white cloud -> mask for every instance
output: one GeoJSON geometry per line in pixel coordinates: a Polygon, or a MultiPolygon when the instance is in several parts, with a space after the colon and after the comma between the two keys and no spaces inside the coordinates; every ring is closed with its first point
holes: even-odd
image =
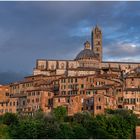
{"type": "Polygon", "coordinates": [[[137,44],[132,42],[133,43],[129,43],[119,42],[118,43],[114,42],[114,44],[111,44],[108,46],[103,47],[104,57],[106,60],[119,61],[138,61],[136,62],[140,61],[140,54],[139,56],[140,49],[140,45],[138,42],[137,44]]]}

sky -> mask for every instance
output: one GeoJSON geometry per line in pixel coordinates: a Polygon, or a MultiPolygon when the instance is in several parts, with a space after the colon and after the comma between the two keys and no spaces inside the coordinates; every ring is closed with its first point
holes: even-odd
{"type": "Polygon", "coordinates": [[[2,2],[1,0],[0,5],[0,73],[0,84],[2,83],[11,82],[22,79],[24,76],[31,75],[36,63],[36,59],[74,59],[80,50],[82,50],[84,42],[91,39],[91,31],[94,26],[98,24],[102,30],[103,34],[103,60],[108,61],[127,61],[140,62],[140,2],[128,2],[124,1],[112,2],[111,1],[107,2],[103,1],[78,2],[74,1],[72,2],[64,1],[66,2],[42,1],[43,2],[38,1],[8,2],[9,1],[2,2]]]}

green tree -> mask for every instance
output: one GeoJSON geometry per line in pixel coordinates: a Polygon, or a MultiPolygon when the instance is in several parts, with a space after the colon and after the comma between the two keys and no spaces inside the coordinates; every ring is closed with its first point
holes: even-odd
{"type": "Polygon", "coordinates": [[[0,139],[9,139],[10,138],[8,128],[8,126],[3,124],[0,124],[0,139]]]}
{"type": "Polygon", "coordinates": [[[66,107],[62,106],[60,106],[58,107],[53,110],[53,114],[56,119],[61,122],[65,120],[64,119],[67,114],[67,112],[66,107]]]}
{"type": "Polygon", "coordinates": [[[72,125],[73,134],[73,138],[76,139],[87,139],[88,137],[86,128],[85,128],[80,124],[76,124],[72,125]]]}
{"type": "Polygon", "coordinates": [[[15,125],[16,124],[17,126],[18,121],[19,123],[18,116],[16,114],[10,113],[5,113],[3,117],[2,116],[2,120],[3,124],[10,125],[15,125]]]}
{"type": "Polygon", "coordinates": [[[44,128],[43,123],[42,121],[31,119],[26,119],[21,121],[20,121],[19,125],[16,127],[15,127],[10,131],[13,133],[11,133],[13,138],[17,138],[32,139],[36,139],[40,138],[42,133],[43,133],[44,129],[42,128],[44,128]],[[15,133],[15,131],[16,130],[17,133],[15,133]],[[16,129],[14,130],[13,130],[14,128],[16,129]]]}
{"type": "Polygon", "coordinates": [[[90,116],[92,115],[88,112],[84,112],[80,113],[76,113],[73,117],[73,121],[77,123],[82,124],[84,127],[86,124],[86,123],[93,119],[93,116],[90,116]]]}
{"type": "Polygon", "coordinates": [[[68,139],[73,138],[73,134],[72,127],[67,123],[61,123],[60,126],[60,131],[58,133],[58,137],[56,138],[63,139],[68,139]]]}

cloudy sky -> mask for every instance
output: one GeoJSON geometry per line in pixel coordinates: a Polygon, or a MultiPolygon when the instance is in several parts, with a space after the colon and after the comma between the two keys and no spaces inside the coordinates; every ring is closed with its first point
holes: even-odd
{"type": "Polygon", "coordinates": [[[0,65],[1,63],[0,72],[0,83],[6,82],[10,82],[15,80],[19,80],[21,77],[32,74],[32,70],[35,65],[36,59],[42,58],[45,59],[74,59],[77,53],[83,48],[83,44],[86,40],[90,40],[91,30],[97,23],[101,27],[103,34],[103,60],[120,61],[135,61],[140,62],[140,2],[97,2],[93,1],[89,2],[28,2],[23,2],[0,2],[0,65]]]}

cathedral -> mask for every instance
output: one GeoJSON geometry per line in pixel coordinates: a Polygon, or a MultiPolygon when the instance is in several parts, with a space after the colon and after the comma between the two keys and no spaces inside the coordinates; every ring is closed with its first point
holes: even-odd
{"type": "Polygon", "coordinates": [[[61,75],[74,76],[78,76],[85,75],[94,74],[100,71],[100,72],[112,70],[110,71],[121,71],[125,73],[129,72],[130,71],[139,66],[140,66],[140,63],[128,62],[106,62],[102,60],[102,49],[103,51],[102,42],[102,32],[99,26],[95,25],[97,26],[91,31],[91,42],[87,41],[84,44],[84,49],[80,51],[77,55],[74,60],[50,60],[38,59],[36,63],[36,67],[34,68],[33,73],[34,75],[43,74],[48,76],[55,75],[61,75]]]}

